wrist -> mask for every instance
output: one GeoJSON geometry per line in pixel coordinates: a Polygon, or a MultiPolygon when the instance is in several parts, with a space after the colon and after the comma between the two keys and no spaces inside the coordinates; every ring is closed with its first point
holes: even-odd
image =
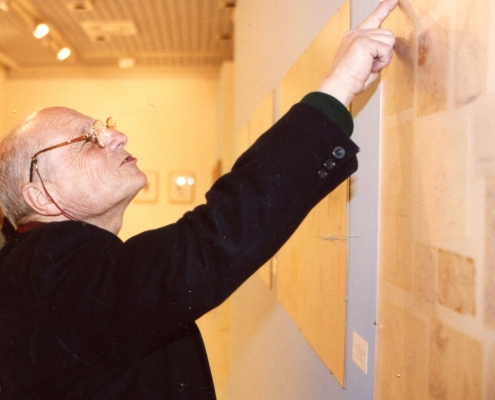
{"type": "Polygon", "coordinates": [[[318,88],[317,91],[325,93],[333,97],[341,102],[344,106],[348,107],[351,103],[355,96],[354,93],[347,89],[341,82],[336,79],[332,77],[327,77],[329,78],[324,79],[318,88]]]}
{"type": "Polygon", "coordinates": [[[353,130],[353,120],[351,115],[347,108],[341,101],[326,93],[325,93],[319,91],[310,93],[301,100],[301,103],[310,105],[319,109],[327,115],[340,129],[346,136],[350,137],[353,130]]]}

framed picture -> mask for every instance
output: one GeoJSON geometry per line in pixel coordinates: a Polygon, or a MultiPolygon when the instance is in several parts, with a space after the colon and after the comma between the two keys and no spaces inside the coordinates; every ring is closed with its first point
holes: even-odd
{"type": "Polygon", "coordinates": [[[138,203],[154,203],[158,202],[159,194],[159,173],[156,171],[143,171],[146,175],[148,179],[146,185],[137,195],[134,200],[138,203]]]}
{"type": "Polygon", "coordinates": [[[169,174],[168,187],[168,199],[170,203],[177,204],[181,203],[186,204],[193,203],[194,201],[195,177],[193,173],[189,172],[172,172],[169,174]]]}

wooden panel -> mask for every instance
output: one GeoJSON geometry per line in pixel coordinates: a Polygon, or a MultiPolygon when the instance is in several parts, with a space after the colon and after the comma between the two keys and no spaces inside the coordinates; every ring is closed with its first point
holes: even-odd
{"type": "Polygon", "coordinates": [[[494,370],[495,296],[494,274],[495,210],[495,159],[493,110],[495,87],[488,85],[490,75],[486,72],[495,69],[495,57],[490,57],[490,47],[495,46],[495,29],[487,30],[495,12],[494,2],[462,0],[402,0],[384,26],[394,30],[399,38],[395,56],[390,67],[382,76],[383,97],[381,142],[378,316],[375,400],[392,398],[441,400],[456,399],[495,400],[494,370]]]}
{"type": "MultiPolygon", "coordinates": [[[[348,182],[345,182],[315,208],[283,249],[279,252],[277,274],[277,296],[316,352],[342,387],[344,384],[346,309],[347,241],[347,218],[348,182]]],[[[293,67],[282,81],[281,92],[282,113],[308,93],[315,90],[326,74],[343,34],[350,28],[350,4],[348,0],[335,15],[293,67]]]]}

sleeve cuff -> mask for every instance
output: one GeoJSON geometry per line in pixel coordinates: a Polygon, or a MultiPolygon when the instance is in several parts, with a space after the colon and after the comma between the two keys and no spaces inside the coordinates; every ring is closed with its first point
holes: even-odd
{"type": "Polygon", "coordinates": [[[352,116],[345,106],[341,102],[330,95],[322,92],[313,92],[306,95],[300,102],[306,104],[316,107],[326,114],[342,131],[345,134],[349,137],[351,136],[354,128],[352,116]]]}

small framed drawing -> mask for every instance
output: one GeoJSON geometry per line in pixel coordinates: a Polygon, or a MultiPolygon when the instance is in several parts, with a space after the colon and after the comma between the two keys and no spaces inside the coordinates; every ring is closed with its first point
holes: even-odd
{"type": "Polygon", "coordinates": [[[168,198],[170,203],[176,204],[181,203],[186,204],[193,203],[194,199],[194,195],[195,183],[196,183],[194,174],[190,172],[171,172],[169,176],[168,187],[168,198]]]}
{"type": "Polygon", "coordinates": [[[134,200],[138,203],[155,203],[158,201],[159,193],[159,173],[156,171],[143,171],[147,177],[147,183],[145,187],[137,194],[134,200]]]}

